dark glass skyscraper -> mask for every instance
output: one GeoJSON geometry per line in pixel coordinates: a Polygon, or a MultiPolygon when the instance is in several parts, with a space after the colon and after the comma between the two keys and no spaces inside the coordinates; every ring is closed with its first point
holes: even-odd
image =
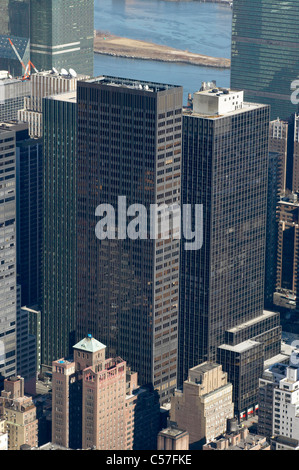
{"type": "Polygon", "coordinates": [[[141,384],[152,383],[159,390],[162,400],[166,400],[175,388],[177,381],[177,345],[179,278],[179,241],[171,237],[150,240],[150,204],[180,204],[182,87],[111,77],[100,77],[95,79],[78,82],[78,169],[77,177],[78,197],[78,266],[78,338],[90,333],[95,337],[101,337],[108,347],[110,356],[118,354],[125,358],[129,365],[138,372],[141,384]],[[142,204],[147,210],[147,230],[144,239],[131,239],[118,226],[116,239],[96,239],[95,228],[100,219],[95,216],[96,207],[104,203],[113,205],[117,219],[124,216],[126,226],[132,219],[133,213],[126,220],[126,210],[133,204],[142,204]],[[119,196],[126,197],[126,208],[118,208],[119,196]]]}
{"type": "Polygon", "coordinates": [[[298,105],[291,102],[291,83],[298,78],[299,62],[299,37],[298,33],[299,21],[298,0],[292,0],[284,2],[280,0],[233,0],[233,18],[232,41],[231,85],[233,89],[245,90],[245,101],[265,103],[271,105],[271,119],[281,118],[285,119],[298,110],[298,105]]]}
{"type": "MultiPolygon", "coordinates": [[[[238,344],[254,338],[265,345],[264,358],[278,353],[280,346],[279,315],[263,311],[264,299],[264,285],[268,154],[269,106],[243,103],[243,92],[216,89],[194,93],[193,111],[186,112],[183,117],[182,204],[203,204],[203,247],[198,251],[181,251],[180,305],[179,350],[179,384],[187,379],[189,369],[206,360],[218,361],[218,346],[228,345],[234,350],[238,344]]],[[[240,349],[245,352],[247,344],[240,349]]],[[[234,387],[239,385],[232,381],[234,387]]]]}
{"type": "Polygon", "coordinates": [[[50,70],[54,67],[58,69],[64,68],[67,70],[72,67],[77,73],[93,76],[93,49],[94,27],[94,0],[31,0],[30,23],[30,30],[31,60],[35,66],[39,71],[50,70]]]}
{"type": "Polygon", "coordinates": [[[42,257],[41,253],[42,247],[42,139],[30,139],[28,132],[28,125],[17,125],[24,130],[16,132],[16,140],[17,194],[17,260],[18,282],[21,286],[21,306],[32,306],[39,305],[41,292],[41,261],[42,257]]]}
{"type": "Polygon", "coordinates": [[[76,92],[71,92],[43,99],[43,139],[44,147],[43,170],[43,211],[42,290],[42,363],[51,365],[52,361],[62,357],[68,357],[75,339],[76,303],[76,121],[77,117],[76,98],[76,92]]]}

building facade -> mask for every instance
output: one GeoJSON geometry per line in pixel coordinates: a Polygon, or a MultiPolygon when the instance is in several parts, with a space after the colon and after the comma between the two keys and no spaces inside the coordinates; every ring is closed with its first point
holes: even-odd
{"type": "Polygon", "coordinates": [[[30,79],[30,96],[25,98],[22,108],[18,112],[18,119],[23,122],[27,122],[29,126],[29,134],[31,138],[38,139],[43,136],[43,108],[42,106],[44,98],[77,90],[76,89],[77,80],[88,77],[83,75],[77,76],[72,70],[72,73],[66,70],[62,73],[55,69],[55,70],[46,71],[33,74],[30,79]]]}
{"type": "Polygon", "coordinates": [[[42,227],[42,172],[43,156],[42,143],[41,139],[30,139],[28,125],[21,123],[17,124],[12,124],[12,128],[16,130],[16,184],[17,206],[17,262],[18,282],[21,286],[21,306],[29,306],[39,304],[41,293],[41,271],[42,227]]]}
{"type": "Polygon", "coordinates": [[[53,67],[59,70],[63,68],[68,71],[70,67],[78,73],[82,73],[93,76],[93,51],[94,29],[94,0],[30,0],[30,57],[32,62],[39,71],[51,70],[53,67]]]}
{"type": "Polygon", "coordinates": [[[275,314],[265,315],[263,311],[264,299],[265,239],[268,157],[269,107],[261,105],[244,103],[242,92],[214,88],[195,93],[193,101],[193,110],[184,112],[183,122],[182,204],[203,204],[203,247],[196,251],[181,250],[179,369],[179,384],[185,381],[189,368],[203,361],[217,359],[217,348],[222,344],[236,344],[257,336],[262,340],[268,328],[276,328],[276,337],[271,341],[273,352],[277,350],[280,340],[279,316],[275,314]]]}
{"type": "Polygon", "coordinates": [[[0,286],[0,374],[4,377],[14,376],[16,372],[16,320],[17,298],[17,290],[16,279],[17,275],[16,256],[16,137],[15,133],[3,124],[0,128],[0,159],[1,163],[0,186],[0,247],[1,251],[0,260],[0,271],[1,275],[0,286]]]}
{"type": "Polygon", "coordinates": [[[52,391],[53,402],[52,411],[52,440],[53,444],[75,449],[122,450],[138,450],[155,449],[157,444],[157,437],[159,430],[159,415],[160,409],[158,395],[149,389],[138,387],[137,382],[137,373],[132,373],[127,369],[126,362],[119,358],[105,358],[106,346],[96,340],[89,335],[74,346],[74,362],[62,359],[53,362],[52,391]]]}
{"type": "Polygon", "coordinates": [[[189,434],[190,445],[197,448],[205,443],[211,441],[226,431],[227,419],[233,418],[232,385],[227,380],[227,373],[223,372],[221,365],[213,363],[204,363],[189,370],[189,378],[184,382],[183,391],[176,391],[175,395],[171,400],[171,409],[170,413],[171,421],[175,422],[180,429],[185,429],[189,434]]]}
{"type": "Polygon", "coordinates": [[[76,91],[44,98],[43,149],[43,190],[42,199],[43,203],[42,246],[42,293],[41,302],[42,324],[42,364],[50,365],[57,357],[70,357],[72,353],[72,346],[75,341],[76,315],[76,275],[77,271],[76,250],[76,196],[77,192],[76,177],[76,164],[77,160],[76,147],[77,112],[76,91]]]}
{"type": "Polygon", "coordinates": [[[30,0],[1,0],[0,3],[1,16],[0,23],[0,70],[8,70],[11,75],[15,77],[20,77],[24,74],[24,70],[8,40],[10,38],[17,50],[24,64],[28,64],[30,57],[30,0]]]}
{"type": "Polygon", "coordinates": [[[31,397],[24,395],[24,380],[20,377],[13,377],[5,380],[4,385],[4,391],[2,391],[0,400],[4,419],[5,419],[5,426],[8,437],[8,450],[19,450],[22,445],[26,444],[31,447],[38,447],[38,423],[36,417],[36,409],[31,397]]]}
{"type": "Polygon", "coordinates": [[[5,121],[16,120],[18,119],[18,111],[23,108],[24,104],[24,99],[30,95],[30,84],[28,80],[22,80],[18,78],[11,78],[6,70],[0,73],[0,120],[1,122],[5,121]]]}
{"type": "Polygon", "coordinates": [[[181,137],[182,87],[111,77],[99,77],[78,83],[78,171],[77,175],[78,197],[78,256],[78,334],[82,337],[90,331],[95,336],[101,335],[111,355],[119,354],[126,359],[131,368],[138,371],[141,384],[152,383],[159,392],[162,400],[166,400],[175,389],[177,381],[177,344],[179,280],[179,241],[172,226],[168,234],[155,233],[150,239],[150,220],[151,206],[163,204],[180,204],[181,137]],[[122,226],[100,238],[95,231],[102,223],[95,214],[97,207],[102,204],[109,204],[122,226]],[[133,223],[127,237],[127,225],[134,213],[126,219],[126,212],[132,204],[138,204],[139,216],[141,204],[146,212],[142,219],[147,228],[143,232],[133,223]]]}
{"type": "Polygon", "coordinates": [[[292,89],[296,92],[295,103],[297,103],[296,85],[291,83],[297,79],[297,73],[299,62],[297,50],[299,42],[297,31],[299,23],[298,15],[293,13],[297,11],[297,1],[293,0],[286,5],[277,0],[234,0],[233,5],[231,75],[231,88],[244,90],[246,101],[271,105],[271,120],[278,118],[285,119],[298,110],[298,104],[293,104],[291,100],[292,89]]]}

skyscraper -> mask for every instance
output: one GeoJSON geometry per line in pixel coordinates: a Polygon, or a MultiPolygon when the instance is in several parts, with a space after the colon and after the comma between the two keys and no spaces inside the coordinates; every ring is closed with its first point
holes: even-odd
{"type": "Polygon", "coordinates": [[[17,208],[17,262],[18,282],[21,286],[21,306],[31,306],[39,304],[41,292],[42,226],[42,139],[30,139],[28,132],[28,125],[19,123],[11,126],[16,130],[16,162],[17,176],[16,180],[17,208]]]}
{"type": "Polygon", "coordinates": [[[1,163],[0,184],[0,374],[3,377],[10,377],[16,374],[16,310],[17,306],[16,287],[16,278],[17,274],[16,259],[16,139],[15,132],[3,124],[0,128],[0,159],[1,163]]]}
{"type": "MultiPolygon", "coordinates": [[[[187,111],[183,116],[182,204],[203,204],[203,247],[196,251],[181,250],[179,354],[179,385],[187,378],[188,370],[201,362],[219,360],[218,346],[227,344],[233,347],[253,338],[265,345],[264,352],[265,358],[277,354],[280,347],[280,337],[279,314],[263,311],[264,295],[265,241],[269,120],[269,106],[243,102],[243,92],[216,88],[194,93],[193,111],[187,111]]],[[[228,380],[237,386],[229,375],[228,380]]],[[[223,362],[223,370],[227,371],[223,362]]]]}
{"type": "Polygon", "coordinates": [[[77,267],[76,256],[76,151],[77,108],[76,97],[76,90],[44,99],[43,139],[44,149],[43,179],[42,270],[42,292],[41,301],[42,323],[42,364],[50,364],[58,357],[68,357],[75,340],[76,306],[76,271],[77,267]]]}
{"type": "Polygon", "coordinates": [[[82,73],[93,76],[93,49],[94,27],[94,0],[31,0],[30,4],[31,8],[30,13],[30,54],[31,60],[35,66],[40,71],[50,70],[54,67],[60,70],[64,67],[67,71],[71,66],[77,73],[82,73]]]}
{"type": "Polygon", "coordinates": [[[95,79],[78,82],[78,170],[77,177],[78,199],[78,257],[78,336],[82,337],[89,333],[102,338],[109,350],[109,355],[120,354],[139,375],[141,384],[152,383],[159,391],[164,401],[176,387],[179,269],[179,240],[174,239],[173,232],[169,237],[156,239],[149,237],[151,204],[180,204],[181,135],[182,87],[114,77],[103,76],[95,79]],[[94,215],[99,204],[111,204],[118,219],[125,218],[125,225],[132,220],[133,212],[126,221],[126,210],[133,204],[142,204],[147,210],[147,231],[143,238],[126,236],[126,228],[119,227],[113,237],[100,240],[96,237],[95,230],[99,219],[94,215]],[[119,206],[119,195],[126,198],[125,205],[119,206]]]}
{"type": "Polygon", "coordinates": [[[231,72],[231,88],[235,89],[244,90],[246,101],[267,104],[271,105],[271,120],[278,118],[285,119],[298,110],[298,105],[291,102],[291,83],[298,79],[299,57],[298,53],[299,41],[298,31],[299,23],[298,4],[296,0],[285,2],[278,0],[234,0],[233,5],[231,72]]]}

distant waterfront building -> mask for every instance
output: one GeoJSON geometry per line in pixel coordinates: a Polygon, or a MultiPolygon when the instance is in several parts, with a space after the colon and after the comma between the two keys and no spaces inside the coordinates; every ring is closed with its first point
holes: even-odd
{"type": "Polygon", "coordinates": [[[89,335],[74,346],[74,362],[61,359],[53,362],[52,391],[53,400],[52,407],[52,443],[75,449],[88,449],[93,448],[105,450],[135,450],[156,448],[157,435],[159,431],[159,415],[160,409],[158,395],[148,389],[137,387],[137,373],[131,373],[127,370],[126,363],[120,358],[106,359],[105,354],[106,346],[97,341],[89,335]]]}
{"type": "Polygon", "coordinates": [[[24,64],[27,64],[30,58],[30,0],[0,0],[0,9],[1,13],[0,24],[0,70],[8,70],[11,75],[15,77],[20,77],[24,74],[24,70],[8,39],[11,39],[19,54],[24,64]]]}
{"type": "Polygon", "coordinates": [[[7,71],[0,71],[0,120],[1,122],[5,121],[16,120],[18,119],[18,111],[24,107],[24,99],[30,95],[30,82],[27,80],[24,81],[20,79],[16,78],[10,78],[7,71]]]}
{"type": "Polygon", "coordinates": [[[76,248],[77,185],[76,180],[77,160],[76,143],[77,121],[77,113],[76,90],[44,99],[43,138],[43,189],[42,200],[43,204],[42,263],[42,283],[41,302],[42,324],[42,364],[50,365],[57,357],[69,357],[72,353],[72,346],[75,342],[76,316],[76,279],[77,271],[76,248]]]}
{"type": "Polygon", "coordinates": [[[38,428],[36,416],[36,408],[32,401],[32,397],[24,395],[24,382],[22,377],[12,377],[12,378],[6,379],[4,383],[4,391],[2,391],[0,399],[3,412],[3,416],[5,420],[5,427],[8,434],[8,450],[19,450],[22,445],[27,444],[32,447],[38,447],[38,428]]]}
{"type": "Polygon", "coordinates": [[[3,124],[0,128],[0,158],[2,163],[0,181],[0,290],[0,376],[5,377],[15,376],[16,371],[16,324],[17,294],[16,277],[17,279],[16,252],[16,133],[3,124]]]}
{"type": "Polygon", "coordinates": [[[227,379],[227,373],[223,372],[221,365],[213,363],[204,363],[190,369],[188,378],[184,383],[182,391],[176,391],[175,395],[171,400],[171,409],[170,413],[171,421],[176,423],[179,428],[187,430],[189,434],[190,444],[193,448],[197,448],[205,443],[214,439],[226,431],[227,419],[233,418],[233,414],[234,406],[232,400],[232,386],[227,379]]]}
{"type": "MultiPolygon", "coordinates": [[[[271,120],[278,118],[285,119],[298,110],[298,104],[292,104],[291,99],[292,90],[291,86],[292,82],[298,79],[299,55],[298,57],[299,38],[296,33],[299,25],[298,16],[293,13],[297,11],[298,5],[297,0],[291,0],[286,4],[278,0],[233,0],[232,40],[231,69],[231,88],[244,90],[246,101],[271,105],[271,120]]],[[[299,87],[295,85],[295,89],[299,87]]]]}
{"type": "Polygon", "coordinates": [[[179,252],[180,240],[175,239],[175,228],[170,229],[170,235],[154,239],[149,238],[149,217],[151,204],[180,204],[182,112],[182,87],[116,77],[103,76],[78,83],[78,165],[77,180],[78,196],[77,213],[78,255],[78,334],[81,338],[89,332],[103,339],[111,356],[118,354],[124,357],[133,370],[138,370],[140,383],[151,384],[159,391],[162,402],[168,400],[176,387],[177,381],[179,276],[179,252]],[[124,216],[128,207],[133,204],[142,204],[146,208],[148,215],[147,233],[143,239],[132,239],[118,231],[115,239],[98,240],[94,231],[100,219],[95,215],[96,207],[106,203],[113,205],[117,216],[122,209],[124,216]],[[126,208],[117,210],[120,195],[126,197],[126,208]]]}
{"type": "Polygon", "coordinates": [[[93,76],[94,7],[94,0],[30,0],[30,57],[32,62],[39,71],[51,70],[53,68],[60,69],[64,68],[67,70],[72,67],[76,72],[93,76]]]}
{"type": "MultiPolygon", "coordinates": [[[[192,110],[186,110],[183,117],[182,195],[181,204],[203,204],[203,247],[196,251],[181,250],[179,348],[179,387],[187,379],[189,368],[206,361],[221,363],[234,389],[251,398],[252,402],[246,409],[246,416],[257,404],[258,382],[257,369],[249,381],[241,385],[242,376],[231,374],[227,368],[229,363],[219,351],[219,347],[232,351],[225,354],[238,357],[238,346],[250,340],[258,343],[258,370],[262,373],[262,361],[278,354],[280,350],[281,331],[279,314],[264,310],[264,292],[267,194],[269,123],[269,106],[244,102],[242,91],[211,87],[194,94],[192,110]]],[[[235,405],[238,409],[239,399],[235,405]]]]}
{"type": "Polygon", "coordinates": [[[161,451],[189,450],[189,435],[187,431],[178,428],[173,426],[169,426],[169,427],[159,432],[158,437],[158,442],[157,449],[161,451]]]}

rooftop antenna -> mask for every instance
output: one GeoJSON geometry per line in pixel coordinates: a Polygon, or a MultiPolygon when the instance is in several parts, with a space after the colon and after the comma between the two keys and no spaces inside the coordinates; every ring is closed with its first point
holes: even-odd
{"type": "Polygon", "coordinates": [[[77,74],[74,69],[70,68],[69,70],[69,74],[74,78],[78,77],[77,76],[77,74]]]}

